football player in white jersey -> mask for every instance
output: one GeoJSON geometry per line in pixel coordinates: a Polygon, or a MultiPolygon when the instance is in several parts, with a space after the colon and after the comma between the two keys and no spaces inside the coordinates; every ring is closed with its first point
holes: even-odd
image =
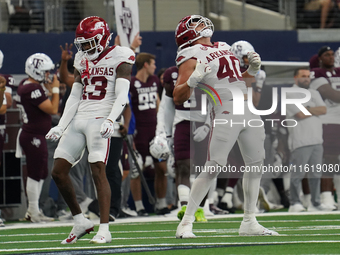
{"type": "Polygon", "coordinates": [[[62,241],[62,244],[70,244],[74,243],[85,234],[93,231],[94,224],[85,218],[77,202],[72,183],[68,174],[71,167],[81,156],[86,146],[89,153],[88,160],[90,164],[94,181],[98,195],[100,215],[100,224],[98,232],[89,243],[111,243],[111,235],[109,229],[110,187],[106,177],[105,167],[108,157],[110,138],[120,127],[115,121],[119,116],[124,108],[127,101],[129,89],[131,72],[135,57],[134,51],[126,47],[115,46],[109,47],[111,36],[107,23],[101,17],[93,16],[84,19],[80,22],[76,30],[75,45],[79,48],[74,60],[75,72],[75,81],[65,107],[64,113],[57,126],[51,129],[46,136],[46,139],[57,140],[61,137],[59,144],[54,155],[55,161],[52,176],[71,211],[74,219],[74,226],[68,238],[62,241]]]}
{"type": "Polygon", "coordinates": [[[184,216],[177,228],[176,238],[194,238],[195,236],[192,232],[193,223],[195,219],[194,214],[199,204],[208,191],[210,184],[219,173],[218,169],[226,165],[227,157],[235,142],[238,141],[245,164],[252,171],[245,171],[243,177],[244,203],[244,217],[239,230],[239,235],[278,235],[278,233],[267,229],[258,223],[255,216],[256,205],[262,172],[262,167],[264,156],[264,127],[251,127],[247,122],[251,120],[260,121],[260,117],[255,115],[249,111],[247,104],[246,86],[243,78],[253,78],[260,68],[261,64],[260,56],[254,52],[248,52],[249,66],[245,73],[240,72],[239,61],[230,51],[230,46],[224,42],[211,43],[211,37],[213,33],[213,24],[209,19],[198,15],[191,15],[183,18],[179,23],[175,31],[176,42],[179,47],[176,62],[179,69],[179,74],[173,94],[175,103],[179,105],[189,98],[194,88],[202,84],[213,91],[220,102],[212,107],[212,127],[207,160],[200,174],[193,183],[187,208],[184,216]],[[233,100],[243,103],[240,107],[244,106],[244,114],[233,114],[237,109],[233,107],[233,100]],[[236,96],[232,95],[231,90],[241,92],[236,96]],[[216,124],[220,120],[225,124],[216,124]]]}

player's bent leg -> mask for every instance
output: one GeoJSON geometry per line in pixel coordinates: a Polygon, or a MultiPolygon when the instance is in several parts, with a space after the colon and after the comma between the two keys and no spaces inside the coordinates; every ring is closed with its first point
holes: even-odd
{"type": "Polygon", "coordinates": [[[244,173],[243,180],[244,204],[244,217],[239,230],[239,235],[249,235],[253,236],[262,235],[279,235],[276,231],[269,230],[262,226],[258,223],[255,216],[256,208],[256,204],[258,199],[260,184],[262,173],[262,168],[263,160],[253,163],[245,163],[248,170],[244,173]]]}

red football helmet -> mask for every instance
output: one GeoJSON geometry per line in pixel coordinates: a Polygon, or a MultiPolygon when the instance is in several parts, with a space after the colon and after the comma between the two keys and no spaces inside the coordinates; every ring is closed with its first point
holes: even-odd
{"type": "Polygon", "coordinates": [[[81,21],[77,27],[76,32],[76,37],[74,43],[79,51],[84,52],[89,60],[93,60],[97,58],[102,51],[108,46],[112,36],[112,34],[110,33],[108,25],[105,20],[97,16],[92,16],[85,18],[81,21]],[[90,47],[89,48],[84,45],[89,43],[90,47]]]}
{"type": "Polygon", "coordinates": [[[214,26],[210,19],[204,17],[200,15],[190,15],[192,16],[187,16],[182,19],[179,23],[175,31],[176,43],[179,49],[179,50],[184,48],[188,46],[193,42],[203,37],[211,37],[213,33],[214,29],[214,26]],[[196,29],[202,22],[205,26],[200,31],[196,31],[196,29]]]}

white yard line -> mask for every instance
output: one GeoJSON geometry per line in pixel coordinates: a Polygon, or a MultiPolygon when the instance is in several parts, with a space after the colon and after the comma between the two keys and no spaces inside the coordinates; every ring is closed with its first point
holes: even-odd
{"type": "Polygon", "coordinates": [[[84,245],[76,247],[74,246],[53,247],[39,248],[35,248],[13,249],[0,249],[0,252],[14,252],[33,251],[56,250],[63,250],[68,249],[72,250],[85,249],[101,249],[106,248],[104,249],[115,248],[121,248],[144,247],[153,247],[176,246],[195,246],[200,247],[198,246],[217,245],[261,245],[284,244],[302,244],[319,243],[317,244],[326,243],[340,243],[340,240],[326,240],[316,241],[313,240],[309,241],[286,241],[278,242],[280,241],[272,242],[228,242],[210,243],[204,242],[206,243],[171,243],[149,244],[141,244],[131,245],[133,244],[125,245],[119,245],[97,246],[84,246],[84,245]]]}

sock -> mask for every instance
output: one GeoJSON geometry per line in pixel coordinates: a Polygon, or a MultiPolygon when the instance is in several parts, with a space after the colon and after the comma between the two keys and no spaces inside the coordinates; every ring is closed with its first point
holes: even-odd
{"type": "Polygon", "coordinates": [[[39,199],[40,195],[39,188],[39,182],[29,177],[27,177],[26,192],[27,192],[28,204],[28,210],[31,214],[35,214],[39,213],[39,199]]]}
{"type": "Polygon", "coordinates": [[[178,185],[177,189],[178,193],[178,197],[180,201],[181,205],[187,204],[189,200],[190,190],[190,188],[188,186],[181,184],[179,185],[178,185]]]}
{"type": "Polygon", "coordinates": [[[208,198],[207,199],[211,205],[214,201],[214,191],[216,190],[217,182],[217,178],[215,178],[212,183],[209,190],[208,194],[208,198]]]}
{"type": "Polygon", "coordinates": [[[243,176],[243,182],[244,204],[244,216],[243,221],[247,222],[248,221],[256,221],[255,215],[256,209],[256,205],[258,198],[259,191],[261,178],[262,176],[262,169],[261,167],[263,162],[261,161],[259,162],[250,164],[250,169],[257,169],[257,171],[251,172],[245,172],[243,176]]]}
{"type": "Polygon", "coordinates": [[[85,218],[83,214],[81,213],[73,216],[75,224],[81,224],[81,223],[85,218]]]}
{"type": "Polygon", "coordinates": [[[103,235],[109,231],[109,224],[107,223],[100,223],[98,232],[97,233],[98,235],[105,236],[103,235]]]}
{"type": "Polygon", "coordinates": [[[228,187],[227,186],[226,191],[224,195],[221,200],[221,202],[227,203],[228,204],[228,208],[232,208],[233,204],[232,202],[232,198],[234,190],[232,187],[228,187]]]}
{"type": "Polygon", "coordinates": [[[161,209],[167,207],[166,200],[166,198],[157,198],[156,204],[156,208],[159,209],[161,209]]]}
{"type": "MultiPolygon", "coordinates": [[[[218,175],[218,171],[212,172],[211,174],[208,170],[208,172],[201,172],[195,180],[192,186],[187,207],[185,214],[185,215],[192,216],[194,215],[196,211],[203,199],[206,195],[213,181],[217,176],[218,175]]],[[[216,169],[216,162],[212,161],[207,161],[205,165],[207,170],[210,167],[215,167],[216,169]]]]}
{"type": "Polygon", "coordinates": [[[137,200],[139,201],[135,201],[135,205],[136,209],[137,212],[141,210],[145,210],[144,206],[141,200],[137,200]]]}

